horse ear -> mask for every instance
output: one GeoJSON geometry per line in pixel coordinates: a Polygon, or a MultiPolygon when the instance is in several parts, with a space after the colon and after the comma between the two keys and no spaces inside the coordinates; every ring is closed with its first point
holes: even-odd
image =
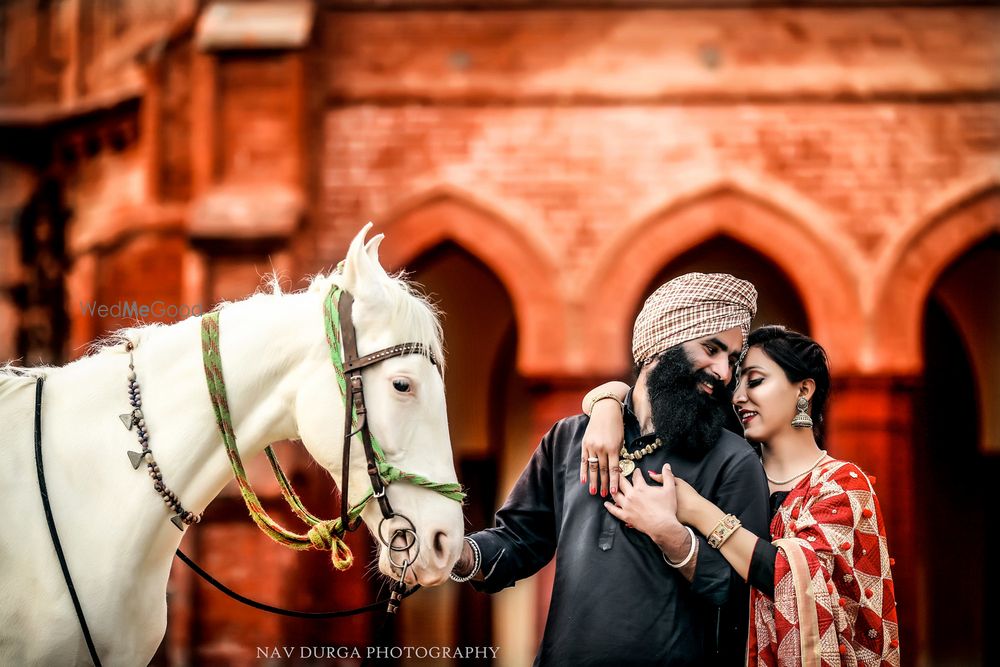
{"type": "Polygon", "coordinates": [[[387,274],[381,264],[379,258],[379,247],[384,238],[384,234],[379,233],[365,244],[365,251],[373,265],[373,266],[378,272],[387,277],[387,274]]]}
{"type": "Polygon", "coordinates": [[[373,225],[369,221],[352,240],[343,264],[344,287],[353,293],[370,281],[372,272],[371,260],[365,250],[365,237],[373,225]]]}
{"type": "Polygon", "coordinates": [[[369,221],[354,238],[349,248],[343,267],[344,280],[343,287],[352,293],[358,299],[363,299],[371,303],[384,298],[384,292],[391,281],[378,262],[378,246],[384,236],[380,234],[374,237],[366,244],[364,238],[373,225],[369,221]]]}

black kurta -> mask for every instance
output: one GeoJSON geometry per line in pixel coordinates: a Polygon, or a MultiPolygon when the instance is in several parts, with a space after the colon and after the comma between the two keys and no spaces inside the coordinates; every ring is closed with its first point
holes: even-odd
{"type": "MultiPolygon", "coordinates": [[[[724,558],[701,537],[694,580],[690,582],[663,561],[661,550],[643,533],[626,527],[603,507],[603,497],[590,495],[588,486],[579,482],[582,438],[589,418],[581,415],[559,421],[544,437],[496,518],[496,527],[470,535],[482,550],[484,582],[473,582],[478,590],[494,593],[536,573],[556,555],[556,568],[550,608],[535,665],[743,665],[749,611],[748,589],[724,558]]],[[[738,516],[746,528],[761,536],[768,536],[768,487],[761,464],[747,441],[725,430],[714,448],[699,462],[660,449],[642,459],[633,476],[670,462],[673,472],[722,509],[738,516]]],[[[630,410],[626,410],[626,437],[631,451],[645,444],[647,438],[637,439],[638,425],[630,410]]]]}

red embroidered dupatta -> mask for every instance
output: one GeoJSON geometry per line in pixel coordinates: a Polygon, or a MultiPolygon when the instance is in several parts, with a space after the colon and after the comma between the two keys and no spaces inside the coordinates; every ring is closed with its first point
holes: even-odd
{"type": "Polygon", "coordinates": [[[877,497],[867,476],[854,464],[835,460],[820,467],[790,492],[772,521],[771,534],[778,551],[775,567],[775,600],[752,588],[748,660],[750,667],[805,666],[900,666],[896,605],[884,526],[877,497]]]}

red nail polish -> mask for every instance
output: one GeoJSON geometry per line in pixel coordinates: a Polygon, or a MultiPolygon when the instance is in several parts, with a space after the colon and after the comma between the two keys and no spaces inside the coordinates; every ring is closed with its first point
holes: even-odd
{"type": "Polygon", "coordinates": [[[592,486],[591,486],[589,490],[589,491],[591,495],[595,495],[596,493],[596,488],[592,486]]]}
{"type": "Polygon", "coordinates": [[[602,488],[601,493],[602,498],[607,496],[607,492],[604,488],[603,490],[602,488]]]}

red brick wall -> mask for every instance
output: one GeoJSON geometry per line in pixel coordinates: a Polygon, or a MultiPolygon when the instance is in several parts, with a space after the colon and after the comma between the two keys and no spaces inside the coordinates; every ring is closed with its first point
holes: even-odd
{"type": "MultiPolygon", "coordinates": [[[[332,256],[341,249],[344,237],[370,217],[383,218],[427,191],[444,186],[468,193],[470,200],[485,202],[528,235],[540,237],[559,259],[568,280],[586,280],[589,263],[615,228],[643,219],[695,188],[744,172],[784,186],[820,206],[835,235],[844,236],[870,258],[876,255],[885,240],[921,220],[943,189],[994,169],[1000,142],[1000,101],[959,103],[794,104],[692,105],[529,107],[381,106],[359,105],[329,110],[327,117],[321,225],[330,229],[321,250],[332,256]]],[[[782,207],[781,191],[766,190],[758,194],[782,207]]]]}
{"type": "Polygon", "coordinates": [[[416,97],[429,100],[474,100],[490,103],[500,100],[544,99],[553,103],[583,97],[601,101],[718,98],[733,101],[795,94],[820,99],[843,97],[863,99],[900,93],[934,95],[949,91],[993,92],[999,84],[997,31],[1000,15],[992,8],[951,8],[639,9],[631,8],[488,11],[423,11],[328,13],[323,35],[330,55],[329,78],[332,95],[350,100],[416,97]]]}

